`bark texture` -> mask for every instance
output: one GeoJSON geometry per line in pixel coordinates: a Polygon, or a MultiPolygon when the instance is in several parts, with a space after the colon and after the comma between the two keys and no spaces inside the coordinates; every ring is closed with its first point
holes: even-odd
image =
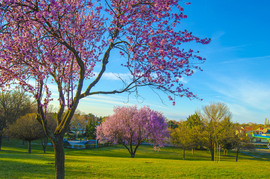
{"type": "Polygon", "coordinates": [[[28,152],[30,155],[31,151],[31,140],[29,140],[28,143],[28,152]]]}
{"type": "Polygon", "coordinates": [[[65,156],[63,144],[63,136],[59,135],[55,135],[55,136],[54,140],[52,140],[55,156],[55,178],[58,179],[64,179],[65,175],[65,170],[64,166],[65,160],[65,156]]]}

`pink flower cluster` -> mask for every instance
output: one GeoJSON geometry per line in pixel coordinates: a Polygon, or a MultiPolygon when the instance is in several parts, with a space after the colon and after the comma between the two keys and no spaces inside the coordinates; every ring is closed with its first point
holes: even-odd
{"type": "Polygon", "coordinates": [[[144,107],[138,110],[136,106],[131,107],[116,107],[114,110],[114,114],[108,117],[101,125],[97,127],[97,139],[103,142],[110,142],[123,144],[129,146],[130,144],[137,145],[143,142],[147,142],[163,147],[169,135],[167,129],[167,123],[164,116],[160,113],[156,111],[152,110],[148,107],[144,107]]]}
{"type": "Polygon", "coordinates": [[[202,70],[199,66],[205,59],[192,50],[182,49],[181,44],[188,42],[192,42],[203,44],[209,44],[210,38],[201,39],[186,30],[179,31],[180,20],[188,17],[183,13],[185,4],[180,0],[112,0],[108,1],[98,0],[31,0],[2,0],[0,6],[0,73],[1,77],[0,86],[15,84],[19,85],[32,94],[46,106],[51,99],[49,86],[50,82],[57,84],[60,103],[68,106],[74,98],[73,92],[77,90],[77,96],[81,98],[95,93],[91,93],[92,88],[97,84],[100,78],[93,78],[95,72],[101,68],[98,76],[102,76],[109,61],[114,59],[109,58],[111,50],[118,50],[121,56],[126,57],[126,61],[122,65],[128,68],[134,80],[122,92],[130,90],[136,87],[149,85],[172,95],[181,97],[196,98],[194,94],[184,87],[180,79],[193,74],[195,69],[202,70]],[[86,86],[84,95],[80,96],[84,79],[90,79],[90,85],[86,86]]]}
{"type": "Polygon", "coordinates": [[[36,99],[43,99],[43,105],[46,106],[51,99],[51,93],[48,85],[50,82],[58,84],[58,90],[61,90],[63,94],[69,95],[66,100],[72,100],[69,94],[76,89],[80,76],[80,72],[84,71],[83,78],[89,78],[93,76],[93,70],[97,62],[100,62],[100,56],[104,47],[107,43],[102,36],[106,30],[104,26],[104,20],[101,16],[100,9],[95,9],[93,4],[88,4],[84,1],[64,0],[66,1],[54,0],[50,1],[40,0],[31,1],[21,0],[3,0],[0,9],[1,17],[0,22],[1,26],[0,31],[0,66],[1,82],[7,85],[11,83],[19,85],[34,95],[36,99]]]}

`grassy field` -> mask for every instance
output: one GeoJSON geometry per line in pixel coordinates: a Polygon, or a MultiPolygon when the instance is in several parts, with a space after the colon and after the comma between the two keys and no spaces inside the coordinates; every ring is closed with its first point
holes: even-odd
{"type": "MultiPolygon", "coordinates": [[[[235,155],[232,151],[228,156],[221,156],[221,162],[217,163],[210,161],[210,155],[208,151],[195,151],[193,157],[191,151],[186,151],[186,160],[182,161],[182,150],[174,148],[162,148],[160,152],[155,152],[151,146],[142,146],[139,148],[135,158],[130,158],[127,150],[120,146],[115,146],[97,149],[79,150],[66,149],[66,178],[270,178],[270,157],[269,153],[263,153],[253,152],[249,155],[241,154],[239,158],[239,162],[235,162],[235,155]]],[[[22,145],[20,141],[4,141],[1,152],[0,150],[0,178],[54,178],[54,155],[51,147],[48,148],[47,154],[43,154],[41,147],[37,142],[33,144],[32,154],[27,154],[27,145],[22,145]]]]}

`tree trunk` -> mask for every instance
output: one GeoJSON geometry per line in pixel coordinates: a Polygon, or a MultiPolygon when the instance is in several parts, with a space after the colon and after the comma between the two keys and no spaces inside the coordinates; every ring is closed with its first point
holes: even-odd
{"type": "Polygon", "coordinates": [[[238,160],[238,155],[240,150],[238,148],[236,151],[236,163],[238,160]]]}
{"type": "Polygon", "coordinates": [[[183,148],[183,160],[185,160],[185,148],[183,148]]]}
{"type": "Polygon", "coordinates": [[[131,158],[134,158],[135,157],[135,153],[129,153],[131,154],[131,158]]]}
{"type": "Polygon", "coordinates": [[[44,154],[46,154],[46,150],[47,144],[44,143],[42,146],[43,148],[44,154]]]}
{"type": "Polygon", "coordinates": [[[44,154],[46,153],[46,149],[48,142],[48,138],[47,137],[43,139],[41,139],[41,143],[43,148],[44,154]]]}
{"type": "Polygon", "coordinates": [[[55,135],[55,137],[52,141],[55,155],[55,178],[58,179],[64,179],[65,175],[65,170],[64,166],[65,160],[65,156],[63,142],[63,136],[59,135],[55,135]]]}
{"type": "Polygon", "coordinates": [[[29,140],[28,143],[28,152],[30,155],[31,151],[31,140],[29,140]]]}
{"type": "Polygon", "coordinates": [[[211,156],[211,161],[214,161],[214,149],[212,149],[210,150],[211,156]]]}
{"type": "Polygon", "coordinates": [[[192,148],[192,156],[194,156],[194,148],[192,148]]]}
{"type": "Polygon", "coordinates": [[[224,156],[226,156],[226,149],[224,149],[224,156]]]}

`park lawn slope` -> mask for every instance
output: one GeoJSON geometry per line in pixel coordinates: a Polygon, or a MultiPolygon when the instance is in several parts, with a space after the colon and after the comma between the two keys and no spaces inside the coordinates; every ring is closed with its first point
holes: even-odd
{"type": "MultiPolygon", "coordinates": [[[[266,155],[261,158],[255,158],[251,156],[241,154],[239,162],[235,162],[234,152],[227,156],[221,156],[221,162],[217,163],[210,161],[210,155],[208,151],[196,151],[193,157],[191,151],[187,151],[185,161],[182,160],[182,150],[175,148],[164,148],[159,152],[155,152],[151,146],[142,146],[139,148],[135,158],[130,158],[127,150],[120,146],[103,148],[87,150],[66,150],[66,178],[154,178],[239,178],[269,178],[270,172],[269,157],[266,155]]],[[[3,151],[0,151],[0,178],[54,178],[54,155],[50,146],[47,154],[43,154],[42,148],[38,145],[33,145],[33,154],[27,154],[27,147],[22,146],[16,147],[3,145],[3,151]]]]}

